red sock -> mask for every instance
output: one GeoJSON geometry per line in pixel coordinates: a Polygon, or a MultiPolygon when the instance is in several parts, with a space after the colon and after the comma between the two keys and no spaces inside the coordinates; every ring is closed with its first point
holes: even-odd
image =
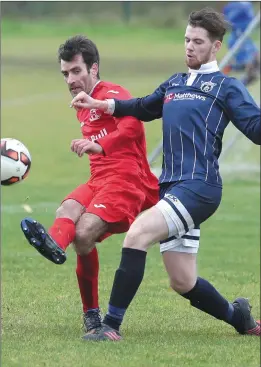
{"type": "Polygon", "coordinates": [[[99,308],[98,295],[98,283],[99,263],[98,252],[95,247],[88,255],[81,256],[77,254],[77,266],[76,271],[83,307],[83,312],[86,313],[90,309],[99,308]]]}
{"type": "Polygon", "coordinates": [[[75,224],[71,219],[67,218],[56,218],[53,224],[50,228],[48,232],[51,236],[62,249],[65,250],[74,239],[76,233],[75,224]]]}

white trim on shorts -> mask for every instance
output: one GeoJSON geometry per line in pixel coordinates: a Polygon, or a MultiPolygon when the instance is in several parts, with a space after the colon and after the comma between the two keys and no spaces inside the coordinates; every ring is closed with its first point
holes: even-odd
{"type": "Polygon", "coordinates": [[[191,216],[185,207],[178,198],[170,194],[166,194],[163,199],[160,200],[155,206],[160,210],[164,217],[166,221],[168,226],[169,232],[168,238],[174,236],[178,238],[182,237],[186,233],[190,230],[194,228],[194,222],[191,216]]]}
{"type": "Polygon", "coordinates": [[[186,233],[183,237],[179,238],[175,238],[174,236],[169,238],[164,241],[161,241],[160,246],[160,252],[162,253],[166,251],[170,251],[181,252],[196,254],[198,251],[199,247],[200,233],[200,229],[191,229],[190,231],[186,233]]]}
{"type": "Polygon", "coordinates": [[[171,251],[190,253],[197,253],[199,248],[200,229],[194,229],[195,225],[193,219],[188,211],[178,198],[171,194],[166,194],[155,206],[160,210],[164,217],[168,226],[169,233],[168,238],[160,243],[160,252],[171,251]]]}

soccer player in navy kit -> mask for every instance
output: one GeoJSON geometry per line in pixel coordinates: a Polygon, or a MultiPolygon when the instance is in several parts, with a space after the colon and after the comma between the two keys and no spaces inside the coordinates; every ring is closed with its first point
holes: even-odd
{"type": "Polygon", "coordinates": [[[159,86],[152,95],[125,101],[117,100],[97,101],[81,92],[71,101],[73,107],[97,108],[118,117],[128,115],[134,116],[144,121],[149,121],[162,117],[163,121],[163,156],[162,173],[159,180],[161,201],[137,218],[130,228],[124,241],[120,266],[116,272],[107,313],[103,321],[103,326],[90,335],[85,336],[85,340],[118,340],[122,338],[119,331],[125,313],[140,285],[143,278],[147,249],[159,241],[164,262],[173,290],[190,301],[191,305],[204,312],[231,325],[241,334],[260,335],[260,323],[253,318],[248,300],[244,298],[238,298],[231,304],[206,280],[197,276],[196,261],[200,235],[200,224],[210,217],[217,209],[220,203],[222,194],[222,181],[219,172],[218,158],[221,152],[223,133],[230,120],[246,136],[256,144],[261,145],[260,110],[243,84],[234,78],[228,77],[219,71],[216,55],[221,47],[223,38],[228,26],[222,15],[211,9],[206,8],[190,14],[185,36],[186,63],[189,69],[187,73],[176,73],[159,86]]]}

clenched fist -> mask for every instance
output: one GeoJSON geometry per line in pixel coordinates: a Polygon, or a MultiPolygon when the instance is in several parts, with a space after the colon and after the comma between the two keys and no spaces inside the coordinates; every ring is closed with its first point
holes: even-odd
{"type": "Polygon", "coordinates": [[[103,148],[97,143],[91,141],[87,139],[73,139],[71,143],[71,148],[72,152],[74,152],[80,157],[82,157],[84,153],[91,154],[99,154],[103,153],[103,148]]]}
{"type": "Polygon", "coordinates": [[[84,92],[83,91],[73,98],[71,102],[70,107],[74,107],[77,110],[84,108],[89,109],[99,109],[102,111],[106,111],[108,107],[108,102],[94,99],[84,92]]]}

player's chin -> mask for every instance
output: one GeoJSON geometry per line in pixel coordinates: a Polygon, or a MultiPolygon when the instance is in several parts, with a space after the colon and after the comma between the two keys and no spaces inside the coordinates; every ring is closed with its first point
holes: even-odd
{"type": "Polygon", "coordinates": [[[198,61],[199,60],[197,60],[193,58],[188,58],[187,56],[186,61],[186,63],[188,67],[195,70],[199,69],[201,65],[198,61]]]}
{"type": "Polygon", "coordinates": [[[70,92],[72,96],[73,97],[77,96],[82,90],[83,89],[77,88],[73,89],[70,89],[70,92]]]}

